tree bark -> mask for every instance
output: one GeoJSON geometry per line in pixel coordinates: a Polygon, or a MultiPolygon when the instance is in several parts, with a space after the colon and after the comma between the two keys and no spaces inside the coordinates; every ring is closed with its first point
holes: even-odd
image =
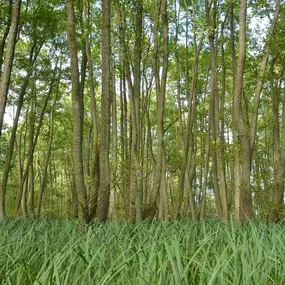
{"type": "MultiPolygon", "coordinates": [[[[241,184],[240,177],[241,173],[240,150],[238,140],[238,135],[236,129],[233,129],[233,135],[234,149],[233,153],[234,159],[234,174],[233,178],[234,194],[234,217],[235,221],[239,221],[241,217],[240,212],[241,214],[241,197],[240,188],[241,184]]],[[[234,92],[235,77],[237,65],[236,51],[235,46],[234,23],[234,9],[233,0],[230,4],[229,10],[230,16],[230,45],[231,49],[232,65],[233,83],[232,92],[234,92]]]]}
{"type": "MultiPolygon", "coordinates": [[[[272,111],[273,119],[272,138],[273,144],[272,151],[273,173],[274,177],[273,184],[271,187],[270,200],[271,198],[270,220],[274,222],[280,221],[284,216],[284,190],[285,168],[284,170],[285,162],[285,101],[283,100],[282,112],[281,116],[282,120],[282,124],[281,139],[280,138],[280,120],[279,115],[280,105],[282,98],[280,93],[282,80],[274,80],[274,65],[276,61],[276,58],[274,58],[271,63],[270,74],[271,78],[270,83],[272,98],[272,111]]],[[[283,78],[284,74],[284,65],[280,73],[280,78],[283,78]]]]}
{"type": "MultiPolygon", "coordinates": [[[[98,118],[98,112],[97,103],[95,97],[95,89],[93,69],[93,63],[91,55],[90,40],[87,34],[86,41],[86,54],[88,66],[89,85],[90,91],[90,103],[92,126],[92,153],[91,158],[90,181],[90,205],[89,209],[90,219],[95,218],[96,214],[98,200],[99,182],[100,177],[99,176],[99,138],[98,133],[99,129],[98,118]]],[[[89,17],[90,11],[89,12],[90,7],[90,3],[88,0],[88,10],[85,4],[84,9],[84,17],[85,27],[88,31],[88,26],[90,23],[89,17]]]]}
{"type": "Polygon", "coordinates": [[[242,109],[242,102],[243,80],[245,64],[246,50],[246,20],[247,4],[247,0],[240,0],[239,28],[239,53],[237,62],[237,66],[235,76],[235,80],[233,94],[233,116],[234,124],[236,128],[239,138],[241,146],[242,157],[241,162],[241,183],[240,187],[241,191],[241,201],[242,217],[244,220],[249,218],[250,220],[253,216],[252,207],[252,196],[250,180],[251,164],[250,140],[249,136],[248,127],[246,124],[245,116],[242,109]]]}
{"type": "Polygon", "coordinates": [[[117,133],[117,103],[116,84],[115,69],[115,65],[113,60],[111,60],[111,68],[112,66],[111,75],[112,79],[111,83],[112,97],[111,103],[112,119],[112,152],[111,156],[112,162],[111,183],[110,196],[110,202],[109,213],[110,217],[115,219],[116,217],[116,211],[115,207],[117,188],[117,181],[116,183],[117,175],[117,164],[118,160],[117,143],[118,134],[117,133]]]}
{"type": "Polygon", "coordinates": [[[140,130],[141,130],[140,123],[141,115],[140,110],[141,76],[142,39],[142,23],[143,1],[139,0],[136,4],[135,27],[135,46],[133,54],[133,61],[134,63],[133,72],[131,72],[131,66],[128,43],[127,43],[124,24],[125,20],[122,15],[121,8],[118,2],[116,2],[117,15],[119,24],[120,40],[120,47],[124,65],[126,69],[126,75],[128,83],[130,102],[131,128],[131,147],[130,170],[130,188],[129,211],[129,217],[131,221],[140,220],[142,219],[142,178],[140,162],[139,158],[140,154],[141,137],[140,130]]]}
{"type": "Polygon", "coordinates": [[[38,201],[37,211],[36,214],[36,218],[40,218],[41,210],[43,202],[43,196],[45,189],[46,185],[46,181],[48,170],[49,163],[51,155],[52,146],[54,130],[54,114],[56,102],[56,97],[54,101],[53,99],[52,109],[50,115],[49,135],[47,152],[46,155],[45,159],[43,172],[41,181],[40,186],[38,201]]]}
{"type": "Polygon", "coordinates": [[[19,23],[21,6],[21,0],[15,0],[14,3],[14,8],[13,8],[11,24],[8,38],[6,52],[4,62],[4,69],[0,79],[0,138],[1,136],[4,116],[6,105],[7,98],[10,82],[12,68],[13,64],[14,54],[19,23]]]}
{"type": "Polygon", "coordinates": [[[112,94],[111,85],[111,15],[111,8],[112,0],[102,0],[102,89],[101,110],[102,114],[101,127],[100,152],[100,181],[99,190],[98,213],[98,220],[102,222],[106,221],[108,217],[109,202],[110,194],[110,173],[109,158],[110,136],[110,110],[112,94]]]}
{"type": "Polygon", "coordinates": [[[79,78],[79,72],[77,50],[76,43],[75,22],[76,24],[74,9],[72,0],[66,0],[67,16],[68,20],[68,40],[70,52],[71,68],[72,92],[72,109],[73,131],[73,160],[76,190],[78,194],[79,201],[80,207],[80,218],[82,223],[89,223],[89,214],[87,194],[85,186],[84,176],[83,159],[82,149],[83,133],[83,103],[82,92],[80,83],[79,78]]]}
{"type": "Polygon", "coordinates": [[[9,7],[8,17],[5,30],[3,34],[3,36],[0,45],[0,77],[1,79],[2,71],[3,58],[5,46],[6,42],[9,32],[11,26],[12,10],[12,0],[8,0],[7,3],[7,4],[9,7]]]}
{"type": "Polygon", "coordinates": [[[265,45],[263,51],[263,56],[262,61],[260,65],[258,79],[257,84],[255,90],[255,95],[253,105],[253,109],[250,128],[250,144],[251,158],[254,148],[256,135],[257,123],[258,113],[260,102],[261,93],[264,81],[264,78],[269,57],[270,53],[270,47],[269,42],[270,38],[276,27],[280,11],[280,0],[276,0],[275,11],[274,17],[270,27],[265,41],[265,45]]]}
{"type": "Polygon", "coordinates": [[[164,110],[165,104],[166,84],[168,68],[169,44],[168,24],[167,11],[167,0],[162,0],[161,5],[158,2],[158,12],[156,16],[154,27],[154,37],[155,51],[154,68],[156,88],[156,102],[157,116],[156,120],[157,126],[157,140],[158,138],[157,149],[155,171],[153,181],[153,186],[151,195],[150,206],[150,217],[153,218],[157,213],[157,197],[160,192],[164,193],[165,189],[162,189],[161,183],[163,174],[165,176],[165,172],[163,173],[162,165],[165,154],[164,145],[164,110]],[[161,13],[161,18],[163,34],[163,60],[161,78],[160,77],[160,63],[158,49],[159,48],[158,35],[159,21],[160,15],[161,13]]]}
{"type": "Polygon", "coordinates": [[[260,103],[260,99],[264,78],[266,68],[269,56],[269,45],[268,40],[276,26],[280,10],[280,0],[276,0],[276,7],[274,17],[266,39],[263,55],[263,58],[260,67],[253,105],[253,111],[250,126],[247,120],[247,116],[242,107],[243,76],[244,72],[246,52],[246,22],[247,0],[240,0],[239,38],[239,53],[235,77],[233,97],[234,97],[233,104],[233,114],[234,122],[238,135],[241,146],[241,152],[242,156],[241,161],[241,199],[242,219],[253,219],[253,207],[251,186],[250,182],[251,166],[256,134],[258,111],[260,103]]]}
{"type": "MultiPolygon", "coordinates": [[[[5,198],[8,180],[11,164],[12,157],[13,155],[17,129],[22,107],[24,101],[24,97],[26,93],[32,72],[32,68],[31,68],[30,68],[23,82],[19,96],[17,104],[17,108],[13,124],[9,145],[9,149],[5,160],[5,164],[1,183],[0,184],[0,220],[5,218],[5,198]]],[[[42,46],[36,47],[35,43],[31,49],[29,59],[30,65],[31,67],[35,64],[38,55],[40,51],[42,46]]]]}
{"type": "Polygon", "coordinates": [[[209,6],[208,0],[206,3],[206,18],[207,24],[211,29],[208,36],[210,47],[211,69],[211,110],[210,114],[212,118],[211,120],[212,124],[212,131],[213,147],[212,152],[214,152],[213,156],[213,164],[218,164],[215,166],[217,173],[218,177],[217,182],[218,187],[221,191],[221,195],[222,217],[224,220],[228,218],[228,211],[227,190],[225,168],[222,152],[221,136],[223,136],[220,131],[219,123],[219,100],[218,87],[217,68],[216,57],[215,34],[216,28],[217,0],[210,4],[214,7],[209,6]]]}
{"type": "Polygon", "coordinates": [[[26,167],[24,171],[22,179],[20,179],[19,189],[18,194],[16,198],[14,213],[15,218],[18,214],[20,207],[23,194],[23,188],[25,181],[27,178],[29,174],[29,170],[30,166],[32,163],[34,154],[38,139],[41,129],[46,109],[48,105],[52,92],[53,86],[54,88],[55,77],[57,73],[57,68],[58,60],[55,65],[54,72],[53,76],[51,80],[48,92],[44,101],[43,107],[38,120],[38,123],[34,139],[30,141],[26,165],[26,167]]]}
{"type": "MultiPolygon", "coordinates": [[[[190,78],[190,70],[188,56],[189,58],[188,37],[188,23],[186,29],[186,86],[187,90],[188,110],[188,114],[186,126],[185,131],[183,129],[182,114],[180,114],[180,127],[181,131],[182,151],[182,161],[181,170],[178,187],[179,187],[179,195],[176,207],[176,212],[175,217],[177,218],[180,214],[181,209],[184,204],[184,211],[187,211],[188,203],[185,203],[185,198],[189,196],[192,217],[194,220],[198,218],[197,217],[195,206],[195,202],[193,197],[192,188],[192,181],[189,181],[188,172],[187,168],[194,168],[194,155],[191,151],[194,149],[193,144],[193,127],[195,119],[196,113],[196,84],[197,86],[199,55],[201,50],[202,44],[202,39],[199,44],[197,44],[196,29],[196,25],[194,25],[194,60],[191,72],[191,81],[190,78]]],[[[179,97],[178,101],[179,112],[181,113],[181,101],[179,97]]],[[[176,59],[179,68],[179,56],[176,52],[176,59]]],[[[178,27],[176,27],[176,37],[178,37],[178,27]]],[[[195,6],[193,6],[193,11],[195,11],[195,6]]],[[[193,17],[195,17],[195,12],[193,12],[193,17]]],[[[180,74],[180,71],[177,72],[180,74]]]]}

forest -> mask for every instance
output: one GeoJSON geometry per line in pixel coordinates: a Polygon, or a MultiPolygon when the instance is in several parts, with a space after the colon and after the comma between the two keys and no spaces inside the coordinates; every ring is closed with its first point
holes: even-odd
{"type": "Polygon", "coordinates": [[[251,285],[285,285],[285,215],[284,192],[285,164],[285,0],[37,0],[0,0],[0,284],[19,285],[27,284],[44,285],[117,285],[212,285],[216,284],[251,285]]]}
{"type": "Polygon", "coordinates": [[[100,1],[54,0],[0,0],[0,53],[0,219],[23,217],[27,218],[78,219],[85,225],[95,220],[139,221],[156,219],[165,220],[254,220],[281,221],[285,216],[284,197],[285,159],[285,87],[284,82],[285,52],[285,9],[283,0],[239,0],[104,0],[100,1]]]}

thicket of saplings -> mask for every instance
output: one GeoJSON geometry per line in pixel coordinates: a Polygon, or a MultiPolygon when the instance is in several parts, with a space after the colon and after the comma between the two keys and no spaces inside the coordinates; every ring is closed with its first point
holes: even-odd
{"type": "Polygon", "coordinates": [[[260,284],[285,284],[285,227],[280,224],[255,223],[239,224],[231,221],[227,224],[215,221],[195,222],[186,221],[168,222],[143,222],[139,224],[133,224],[125,222],[109,222],[105,224],[94,224],[85,228],[71,221],[49,220],[33,221],[25,220],[7,221],[0,222],[0,284],[56,284],[60,285],[69,284],[122,284],[127,285],[164,284],[260,284]]]}

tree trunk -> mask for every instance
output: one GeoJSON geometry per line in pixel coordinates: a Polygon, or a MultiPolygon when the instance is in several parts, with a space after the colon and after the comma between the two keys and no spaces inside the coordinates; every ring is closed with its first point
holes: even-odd
{"type": "Polygon", "coordinates": [[[227,186],[226,181],[225,167],[222,152],[221,136],[224,135],[220,133],[219,120],[219,103],[218,84],[217,71],[216,56],[215,35],[216,25],[217,17],[216,19],[217,9],[217,1],[213,1],[213,7],[209,6],[208,0],[206,1],[206,20],[208,25],[212,28],[212,32],[210,32],[208,37],[210,46],[211,68],[211,110],[210,114],[212,118],[212,131],[213,147],[212,151],[216,154],[213,155],[213,163],[218,165],[214,167],[217,168],[218,179],[217,183],[221,192],[222,219],[227,219],[228,217],[227,186]]]}
{"type": "Polygon", "coordinates": [[[24,171],[22,179],[20,181],[19,190],[18,194],[16,198],[14,213],[14,217],[16,217],[20,208],[22,198],[23,190],[24,183],[29,173],[29,168],[33,160],[34,153],[37,143],[38,139],[41,129],[46,109],[50,99],[52,92],[55,80],[55,77],[57,73],[57,68],[58,60],[55,65],[53,77],[52,77],[49,88],[48,93],[45,98],[42,110],[40,114],[40,117],[38,121],[38,124],[34,139],[30,141],[29,149],[28,154],[27,160],[26,167],[25,171],[24,171]]]}
{"type": "MultiPolygon", "coordinates": [[[[200,214],[199,219],[202,220],[203,220],[205,216],[207,191],[207,182],[209,165],[210,147],[210,133],[208,130],[208,133],[206,145],[204,164],[203,171],[203,175],[204,181],[202,189],[202,197],[200,205],[200,214]]],[[[210,127],[210,116],[209,118],[209,129],[210,127]]]]}
{"type": "Polygon", "coordinates": [[[239,34],[239,45],[238,43],[239,51],[236,72],[234,76],[235,80],[233,94],[233,116],[234,124],[236,128],[239,138],[241,146],[241,152],[242,156],[241,163],[241,183],[240,187],[241,191],[241,205],[242,219],[250,219],[253,217],[252,206],[252,195],[250,181],[251,163],[250,142],[248,128],[246,124],[245,115],[242,109],[242,104],[243,78],[245,65],[246,49],[246,20],[247,4],[247,0],[240,0],[239,34]]]}
{"type": "Polygon", "coordinates": [[[167,74],[168,70],[169,42],[168,28],[167,9],[167,0],[162,0],[161,5],[158,5],[158,12],[155,20],[154,31],[155,57],[154,64],[154,68],[156,88],[156,102],[157,116],[156,120],[157,124],[157,136],[158,140],[155,170],[153,182],[153,187],[151,195],[150,206],[150,217],[153,218],[157,213],[157,197],[159,192],[163,191],[161,188],[162,175],[166,175],[162,171],[162,165],[165,154],[164,145],[164,114],[166,86],[167,74]],[[158,35],[159,17],[161,13],[161,18],[163,33],[163,62],[161,78],[160,77],[160,69],[158,47],[159,49],[158,35]]]}
{"type": "Polygon", "coordinates": [[[116,84],[115,69],[114,62],[115,61],[111,60],[111,64],[112,68],[111,72],[112,82],[111,86],[112,94],[112,104],[111,102],[112,108],[112,152],[111,156],[112,162],[111,185],[110,194],[110,202],[109,213],[111,218],[116,218],[116,212],[115,205],[117,189],[117,181],[116,183],[117,175],[117,164],[118,160],[117,147],[117,140],[118,136],[117,131],[117,105],[116,84]]]}
{"type": "MultiPolygon", "coordinates": [[[[195,119],[196,113],[196,89],[198,74],[198,67],[199,55],[201,50],[202,44],[202,40],[198,46],[196,36],[196,24],[194,27],[194,60],[191,72],[191,82],[190,79],[190,69],[188,59],[189,55],[188,40],[188,24],[186,27],[186,86],[187,90],[188,110],[188,114],[186,126],[186,130],[184,132],[183,127],[181,109],[181,101],[178,97],[178,103],[180,115],[180,124],[182,147],[182,160],[181,171],[179,179],[179,192],[178,199],[176,207],[176,212],[175,216],[178,217],[181,210],[182,205],[185,205],[184,211],[187,211],[188,203],[185,203],[185,197],[188,196],[190,200],[190,204],[192,216],[193,220],[197,219],[195,204],[192,191],[192,183],[189,179],[187,172],[187,168],[194,168],[194,155],[191,151],[194,149],[193,142],[193,127],[195,119]]],[[[176,59],[179,68],[179,56],[180,55],[176,54],[176,59]]],[[[176,27],[176,37],[178,37],[178,27],[176,27]]],[[[195,17],[195,12],[193,12],[193,17],[195,17]]],[[[180,74],[180,70],[176,71],[180,74]]],[[[192,8],[195,10],[195,7],[192,8]]]]}
{"type": "Polygon", "coordinates": [[[34,220],[35,216],[35,189],[34,185],[35,181],[34,168],[33,162],[32,161],[30,168],[30,172],[28,180],[29,180],[29,207],[31,215],[31,216],[34,220]]]}
{"type": "Polygon", "coordinates": [[[15,0],[14,3],[14,8],[13,8],[11,24],[8,38],[6,52],[4,62],[4,69],[2,75],[1,73],[0,82],[0,137],[1,137],[3,122],[4,115],[5,111],[8,92],[10,83],[10,80],[12,68],[14,56],[14,52],[16,43],[16,39],[18,31],[19,20],[20,16],[21,4],[21,0],[15,0]]]}
{"type": "MultiPolygon", "coordinates": [[[[90,43],[88,37],[86,39],[86,54],[88,66],[89,85],[90,91],[90,104],[92,124],[92,149],[91,161],[90,178],[90,205],[89,209],[90,219],[92,219],[96,216],[96,212],[98,200],[99,182],[99,140],[98,133],[99,129],[98,122],[98,112],[97,103],[95,97],[95,89],[93,69],[93,60],[92,62],[90,43]]],[[[84,9],[84,20],[87,31],[88,29],[88,25],[91,25],[89,17],[90,11],[90,4],[88,0],[88,10],[85,4],[84,9]]]]}
{"type": "Polygon", "coordinates": [[[247,116],[244,112],[242,106],[243,77],[245,64],[246,48],[246,22],[247,0],[240,0],[239,38],[239,53],[236,70],[233,95],[234,99],[233,102],[233,113],[234,123],[237,131],[241,146],[241,152],[242,156],[241,161],[241,200],[242,218],[245,219],[249,218],[249,219],[253,218],[253,209],[252,194],[250,180],[251,166],[256,134],[258,111],[260,103],[260,97],[266,68],[269,56],[269,39],[276,26],[280,10],[280,0],[276,0],[276,7],[274,17],[266,39],[262,61],[260,66],[259,75],[255,92],[251,122],[250,123],[250,127],[247,122],[247,116]]]}
{"type": "Polygon", "coordinates": [[[40,184],[39,196],[38,201],[38,205],[36,214],[36,218],[40,218],[41,209],[43,201],[43,196],[45,189],[46,185],[46,181],[48,170],[49,163],[51,155],[52,144],[53,140],[54,126],[54,113],[56,102],[56,98],[53,102],[52,106],[52,110],[50,116],[50,120],[49,133],[48,147],[45,159],[44,166],[41,183],[40,184]]]}
{"type": "Polygon", "coordinates": [[[100,183],[99,190],[98,213],[98,220],[102,222],[106,221],[108,217],[109,202],[110,192],[110,174],[109,157],[110,135],[110,109],[112,93],[111,86],[111,16],[111,0],[102,0],[102,90],[101,109],[102,115],[101,128],[100,151],[100,183]]]}
{"type": "Polygon", "coordinates": [[[87,194],[85,186],[84,176],[83,159],[82,149],[83,133],[83,102],[81,88],[79,80],[79,72],[77,50],[76,43],[75,22],[76,24],[74,9],[72,0],[66,0],[66,4],[68,20],[68,40],[70,52],[71,68],[72,92],[72,109],[73,131],[73,160],[76,190],[78,194],[80,209],[80,218],[82,223],[89,223],[89,214],[87,194]]]}
{"type": "Polygon", "coordinates": [[[277,24],[278,19],[280,11],[280,0],[276,0],[275,2],[276,4],[274,17],[265,40],[265,45],[263,51],[263,56],[262,61],[260,65],[258,79],[257,84],[255,90],[255,95],[254,99],[252,116],[251,120],[250,131],[250,145],[251,157],[253,152],[254,148],[256,134],[257,124],[258,113],[260,102],[261,93],[264,81],[264,78],[269,57],[270,53],[270,49],[269,42],[277,24]]]}
{"type": "Polygon", "coordinates": [[[142,16],[143,12],[143,0],[138,0],[136,6],[136,37],[135,41],[134,62],[134,103],[135,117],[136,133],[135,154],[136,152],[135,159],[135,174],[137,182],[136,181],[137,186],[134,192],[135,196],[135,200],[136,218],[137,222],[142,220],[142,201],[143,197],[142,186],[142,171],[140,161],[140,150],[142,145],[141,142],[141,126],[140,122],[141,116],[140,108],[141,88],[141,68],[142,46],[142,36],[143,20],[142,16]]]}
{"type": "MultiPolygon", "coordinates": [[[[234,174],[233,178],[234,194],[234,217],[235,221],[239,221],[241,217],[241,197],[240,188],[241,184],[240,177],[241,173],[240,150],[239,144],[238,141],[238,135],[236,129],[233,129],[233,135],[234,149],[233,153],[234,159],[234,174]]],[[[237,66],[236,51],[235,46],[234,23],[234,6],[232,1],[229,8],[230,12],[230,43],[231,49],[232,65],[233,83],[233,87],[232,92],[234,92],[235,78],[236,70],[237,66]]]]}
{"type": "MultiPolygon", "coordinates": [[[[280,138],[280,127],[279,108],[282,98],[280,93],[282,80],[274,82],[273,76],[274,72],[274,65],[276,61],[276,58],[273,58],[271,65],[270,73],[271,77],[270,83],[272,98],[272,106],[273,122],[272,135],[273,145],[272,152],[273,170],[274,178],[270,197],[272,205],[270,211],[270,220],[274,222],[280,221],[284,216],[284,190],[285,168],[284,170],[285,162],[285,102],[283,99],[282,118],[282,133],[281,131],[282,141],[280,138]]],[[[282,79],[284,75],[284,66],[279,74],[282,79]]]]}
{"type": "MultiPolygon", "coordinates": [[[[17,104],[17,108],[13,124],[9,145],[9,149],[5,160],[5,164],[1,183],[0,184],[0,220],[5,218],[5,199],[6,191],[11,164],[11,162],[14,150],[14,146],[16,138],[16,134],[17,130],[22,107],[24,101],[24,97],[29,83],[32,72],[32,68],[30,68],[25,78],[20,92],[17,104]]],[[[35,62],[40,51],[41,47],[40,47],[36,50],[34,45],[31,49],[29,58],[31,66],[32,67],[35,62]]]]}
{"type": "Polygon", "coordinates": [[[7,3],[7,4],[9,7],[9,11],[8,11],[6,27],[4,31],[2,39],[0,45],[0,77],[1,79],[2,72],[3,56],[7,38],[8,36],[11,25],[12,11],[12,0],[8,0],[7,3]]]}
{"type": "Polygon", "coordinates": [[[130,102],[131,128],[131,149],[130,172],[130,188],[129,211],[129,217],[131,221],[140,220],[142,219],[142,184],[141,180],[142,178],[140,162],[139,158],[140,154],[141,135],[140,134],[140,116],[141,70],[142,42],[142,15],[143,9],[142,0],[138,0],[136,4],[135,34],[135,48],[133,54],[133,59],[134,63],[133,74],[131,74],[131,63],[129,59],[129,53],[128,42],[127,44],[124,24],[125,20],[122,15],[121,8],[117,1],[116,4],[117,15],[119,24],[120,40],[120,50],[126,70],[126,75],[128,83],[130,102]],[[131,82],[133,77],[133,83],[131,82]]]}

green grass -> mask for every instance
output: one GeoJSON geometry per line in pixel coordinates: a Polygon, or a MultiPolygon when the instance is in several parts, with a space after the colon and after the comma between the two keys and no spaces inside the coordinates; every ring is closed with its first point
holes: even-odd
{"type": "Polygon", "coordinates": [[[227,225],[220,222],[190,222],[186,221],[174,222],[145,222],[137,225],[121,222],[110,222],[103,225],[99,224],[83,229],[69,221],[39,221],[35,222],[23,220],[16,221],[5,221],[0,223],[0,284],[56,284],[60,285],[69,284],[111,284],[134,285],[159,284],[164,285],[177,284],[242,284],[246,285],[255,284],[285,284],[285,228],[278,224],[252,223],[247,225],[235,224],[231,222],[227,225]]]}

